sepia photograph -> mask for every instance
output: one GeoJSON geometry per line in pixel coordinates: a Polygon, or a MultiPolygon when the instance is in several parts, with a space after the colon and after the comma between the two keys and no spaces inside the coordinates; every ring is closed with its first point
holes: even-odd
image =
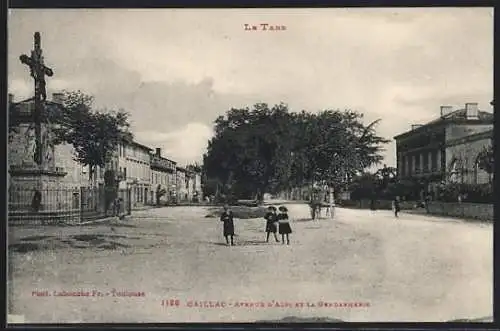
{"type": "Polygon", "coordinates": [[[210,323],[493,322],[493,219],[494,27],[493,8],[483,7],[406,8],[74,9],[7,9],[8,99],[7,194],[8,203],[7,324],[82,323],[210,323]]]}

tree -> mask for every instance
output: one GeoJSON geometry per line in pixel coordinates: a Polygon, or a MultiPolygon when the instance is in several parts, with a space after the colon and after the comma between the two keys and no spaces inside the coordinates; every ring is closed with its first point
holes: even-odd
{"type": "Polygon", "coordinates": [[[351,111],[328,110],[315,114],[303,111],[299,113],[289,113],[286,104],[275,105],[272,109],[265,103],[253,105],[253,108],[231,109],[223,116],[218,117],[215,122],[215,136],[209,141],[207,153],[204,155],[203,172],[206,179],[211,178],[220,183],[223,190],[229,190],[241,197],[260,197],[265,191],[273,193],[299,186],[321,182],[333,186],[345,185],[351,178],[373,164],[381,161],[381,145],[389,141],[376,134],[375,127],[379,120],[364,126],[361,114],[351,111]]]}
{"type": "Polygon", "coordinates": [[[97,111],[92,108],[93,101],[93,97],[79,91],[73,92],[63,91],[63,106],[60,113],[51,113],[51,120],[56,126],[54,131],[56,138],[56,143],[66,142],[73,145],[75,152],[74,159],[84,165],[89,167],[89,179],[92,179],[97,167],[104,168],[111,159],[122,139],[126,139],[131,140],[133,137],[129,130],[128,114],[122,110],[116,111],[103,110],[97,111]]]}
{"type": "Polygon", "coordinates": [[[228,193],[233,193],[240,197],[255,198],[260,199],[266,189],[273,189],[273,185],[277,186],[276,179],[280,177],[278,167],[282,167],[285,162],[279,161],[287,152],[281,148],[279,141],[283,132],[283,125],[286,121],[287,109],[285,105],[278,105],[270,109],[267,104],[262,103],[254,105],[253,109],[230,109],[225,116],[221,116],[215,120],[215,136],[209,143],[207,152],[204,156],[204,172],[208,177],[217,179],[222,185],[222,189],[228,193]]]}
{"type": "Polygon", "coordinates": [[[479,153],[478,158],[478,167],[486,172],[490,177],[490,181],[491,179],[491,175],[493,174],[494,170],[494,154],[492,144],[487,147],[484,147],[482,151],[479,153]]]}
{"type": "Polygon", "coordinates": [[[156,205],[158,206],[160,205],[160,201],[161,197],[165,195],[167,192],[167,190],[159,185],[158,185],[156,189],[156,205]]]}

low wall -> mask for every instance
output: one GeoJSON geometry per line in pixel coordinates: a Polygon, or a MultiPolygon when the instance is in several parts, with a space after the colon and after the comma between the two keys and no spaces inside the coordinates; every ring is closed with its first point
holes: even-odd
{"type": "MultiPolygon", "coordinates": [[[[371,209],[371,200],[359,200],[357,201],[349,200],[347,201],[339,201],[337,205],[350,208],[371,209]]],[[[384,210],[392,210],[392,200],[375,200],[375,209],[384,210]]],[[[416,202],[414,201],[403,201],[399,203],[402,210],[413,209],[415,208],[416,202]]]]}
{"type": "Polygon", "coordinates": [[[493,221],[493,204],[465,203],[449,203],[433,201],[428,203],[428,210],[429,214],[439,215],[452,217],[456,217],[468,219],[473,219],[485,221],[493,221]]]}
{"type": "MultiPolygon", "coordinates": [[[[460,203],[452,203],[446,202],[432,201],[428,203],[428,211],[424,208],[418,208],[419,213],[460,218],[467,219],[472,219],[484,221],[493,221],[493,204],[468,203],[464,202],[460,203]]],[[[370,209],[370,200],[351,201],[339,201],[338,205],[344,207],[349,208],[370,209]]],[[[392,201],[386,200],[377,200],[375,208],[379,210],[388,210],[392,209],[392,201]]],[[[402,210],[415,210],[416,201],[402,201],[400,204],[402,210]]]]}

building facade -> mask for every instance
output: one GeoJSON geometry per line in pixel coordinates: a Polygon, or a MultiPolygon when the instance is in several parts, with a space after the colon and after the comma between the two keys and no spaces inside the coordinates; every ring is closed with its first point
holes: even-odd
{"type": "Polygon", "coordinates": [[[449,106],[442,106],[439,118],[424,125],[413,125],[411,130],[395,137],[398,175],[401,178],[413,178],[418,179],[426,183],[429,192],[434,192],[438,184],[445,182],[476,183],[484,183],[489,181],[488,174],[478,168],[478,156],[480,152],[491,144],[493,136],[493,113],[478,110],[478,103],[467,103],[463,109],[454,110],[449,106]]]}
{"type": "Polygon", "coordinates": [[[186,169],[182,167],[176,167],[176,192],[175,190],[176,200],[179,202],[184,202],[189,200],[189,194],[188,196],[189,188],[189,181],[187,176],[186,175],[186,169]]]}
{"type": "Polygon", "coordinates": [[[201,176],[201,171],[193,166],[187,166],[185,174],[187,197],[186,199],[191,202],[198,202],[202,200],[201,176]]]}
{"type": "Polygon", "coordinates": [[[121,175],[122,180],[119,184],[119,187],[123,189],[129,189],[131,192],[131,202],[132,206],[137,206],[149,204],[153,204],[154,200],[151,194],[151,155],[152,149],[135,141],[129,141],[124,139],[118,146],[118,170],[121,175]]]}
{"type": "Polygon", "coordinates": [[[176,182],[175,183],[176,162],[167,158],[161,157],[161,148],[156,148],[155,154],[151,154],[151,198],[155,204],[168,203],[172,202],[175,196],[176,182]],[[163,193],[158,198],[159,192],[163,193]]]}

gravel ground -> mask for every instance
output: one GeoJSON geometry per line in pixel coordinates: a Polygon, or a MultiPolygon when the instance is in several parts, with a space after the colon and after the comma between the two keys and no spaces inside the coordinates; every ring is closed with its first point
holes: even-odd
{"type": "Polygon", "coordinates": [[[135,213],[129,221],[83,227],[47,228],[9,228],[9,252],[13,273],[11,314],[22,315],[29,323],[80,322],[248,322],[289,318],[325,318],[347,321],[442,321],[467,318],[479,318],[492,315],[493,273],[492,225],[467,223],[439,218],[404,214],[397,220],[387,211],[372,212],[363,210],[337,209],[335,219],[308,220],[308,206],[288,204],[293,230],[290,246],[274,243],[265,243],[265,221],[261,219],[236,220],[236,246],[228,247],[223,242],[221,223],[216,219],[206,217],[208,209],[204,207],[182,207],[154,209],[135,213]],[[89,297],[55,296],[53,291],[90,291],[89,297]],[[120,291],[135,292],[136,296],[116,296],[120,291]],[[37,296],[34,292],[48,292],[51,296],[37,296]],[[320,306],[320,302],[332,303],[331,307],[320,306]],[[339,303],[351,303],[351,307],[340,307],[339,303]]]}

